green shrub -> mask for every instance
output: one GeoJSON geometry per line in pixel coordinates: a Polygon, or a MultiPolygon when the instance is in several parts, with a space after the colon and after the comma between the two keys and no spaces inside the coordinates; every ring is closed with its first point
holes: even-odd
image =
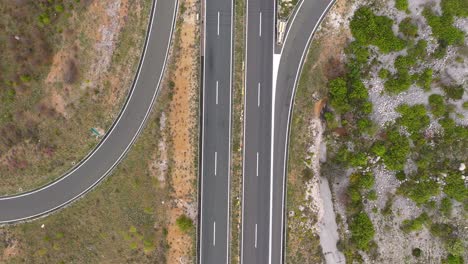
{"type": "Polygon", "coordinates": [[[338,78],[329,82],[330,104],[335,110],[341,113],[342,113],[346,112],[350,110],[350,106],[348,102],[348,93],[346,81],[342,78],[338,78]]]}
{"type": "Polygon", "coordinates": [[[441,3],[441,8],[444,14],[452,16],[464,17],[468,17],[468,2],[465,0],[442,0],[441,3]]]}
{"type": "Polygon", "coordinates": [[[458,86],[444,86],[443,89],[447,97],[453,100],[459,100],[463,98],[464,90],[464,88],[460,85],[458,86]]]}
{"type": "Polygon", "coordinates": [[[376,16],[369,7],[360,7],[355,13],[350,24],[351,31],[356,40],[365,45],[375,45],[384,53],[388,53],[388,52],[401,50],[405,47],[404,41],[395,36],[392,30],[393,20],[385,16],[376,16]]]}
{"type": "Polygon", "coordinates": [[[406,175],[404,171],[402,170],[400,171],[398,171],[395,176],[397,179],[397,180],[402,181],[406,179],[406,175]]]}
{"type": "Polygon", "coordinates": [[[426,213],[422,213],[421,215],[414,219],[410,220],[404,220],[402,223],[401,229],[406,233],[417,231],[421,230],[424,224],[425,224],[429,222],[429,218],[427,214],[426,213]]]}
{"type": "Polygon", "coordinates": [[[390,77],[384,84],[385,89],[388,93],[393,94],[397,94],[402,92],[408,90],[412,83],[412,81],[411,77],[407,71],[401,71],[403,72],[399,72],[395,75],[390,77]]]}
{"type": "Polygon", "coordinates": [[[359,65],[365,64],[367,62],[370,55],[367,47],[362,45],[362,43],[355,41],[353,41],[347,46],[345,50],[346,54],[352,58],[359,65]]]}
{"type": "Polygon", "coordinates": [[[412,200],[419,205],[428,202],[431,197],[438,195],[440,191],[439,188],[439,184],[435,181],[430,179],[428,180],[423,179],[419,179],[419,182],[412,180],[403,183],[398,189],[398,193],[402,194],[408,197],[412,200]]]}
{"type": "Polygon", "coordinates": [[[39,23],[43,25],[49,25],[51,21],[50,22],[50,18],[48,14],[46,13],[42,13],[41,15],[40,13],[38,20],[39,18],[39,23]]]}
{"type": "Polygon", "coordinates": [[[451,217],[452,207],[452,203],[450,198],[446,197],[444,197],[441,201],[440,206],[440,210],[442,214],[446,217],[451,217]]]}
{"type": "Polygon", "coordinates": [[[387,79],[389,77],[390,73],[391,72],[387,69],[383,68],[379,71],[378,76],[382,79],[387,79]]]}
{"type": "Polygon", "coordinates": [[[350,185],[355,186],[359,189],[369,189],[373,187],[374,183],[374,176],[370,173],[354,173],[350,175],[350,185]]]}
{"type": "Polygon", "coordinates": [[[450,197],[460,202],[464,202],[464,200],[468,199],[468,188],[465,186],[464,181],[461,174],[459,173],[449,173],[445,180],[446,185],[444,186],[443,191],[450,197]]]}
{"type": "Polygon", "coordinates": [[[410,55],[404,56],[400,55],[395,59],[394,66],[398,71],[399,72],[405,71],[406,72],[412,67],[414,66],[416,62],[416,58],[413,56],[408,56],[410,55]]]}
{"type": "Polygon", "coordinates": [[[443,116],[446,112],[447,111],[444,98],[443,97],[443,96],[437,94],[434,94],[430,95],[428,100],[431,111],[432,112],[434,116],[439,117],[443,116]]]}
{"type": "Polygon", "coordinates": [[[366,213],[362,212],[352,218],[351,222],[349,226],[351,233],[351,240],[356,246],[359,249],[367,251],[369,248],[369,244],[372,240],[374,236],[375,232],[373,225],[370,219],[366,213]]]}
{"type": "Polygon", "coordinates": [[[402,20],[399,25],[399,31],[405,36],[411,38],[415,38],[418,34],[418,26],[411,21],[413,20],[409,17],[402,20]]]}
{"type": "Polygon", "coordinates": [[[403,11],[404,11],[408,10],[408,1],[406,0],[395,0],[395,6],[398,10],[403,11]]]}
{"type": "Polygon", "coordinates": [[[438,40],[440,44],[444,45],[463,44],[464,35],[463,31],[462,31],[454,26],[454,17],[451,15],[443,11],[442,16],[435,15],[433,11],[428,8],[424,9],[423,14],[427,21],[430,26],[431,26],[433,34],[438,40]]]}
{"type": "Polygon", "coordinates": [[[401,117],[397,119],[397,122],[401,123],[401,125],[405,126],[412,135],[420,133],[429,125],[430,121],[429,117],[427,115],[426,110],[424,105],[420,104],[415,105],[411,106],[403,104],[396,108],[397,112],[401,114],[401,117]]]}
{"type": "Polygon", "coordinates": [[[54,6],[55,11],[58,13],[60,13],[64,11],[64,6],[62,4],[58,4],[54,6]]]}
{"type": "Polygon", "coordinates": [[[360,152],[358,153],[353,153],[349,159],[349,164],[353,167],[365,167],[367,164],[367,157],[365,153],[360,152]]]}
{"type": "Polygon", "coordinates": [[[448,255],[447,259],[442,263],[445,264],[464,264],[464,261],[462,256],[455,256],[451,254],[448,254],[448,255]]]}
{"type": "Polygon", "coordinates": [[[372,191],[369,191],[367,195],[367,199],[371,201],[376,201],[378,197],[377,194],[378,193],[374,190],[370,190],[372,191]]]}
{"type": "Polygon", "coordinates": [[[176,219],[176,223],[179,228],[182,232],[190,232],[193,228],[194,227],[192,219],[185,215],[181,215],[176,219]]]}
{"type": "Polygon", "coordinates": [[[418,81],[417,79],[417,84],[426,91],[429,91],[431,87],[432,79],[433,81],[433,70],[431,69],[425,69],[419,76],[418,81]]]}
{"type": "Polygon", "coordinates": [[[354,102],[360,102],[368,99],[368,92],[365,86],[360,79],[355,79],[350,81],[350,86],[349,99],[354,102]]]}
{"type": "Polygon", "coordinates": [[[443,223],[432,223],[430,229],[430,231],[432,235],[440,238],[445,240],[449,239],[452,235],[453,231],[453,227],[451,225],[443,223]]]}
{"type": "Polygon", "coordinates": [[[420,257],[422,253],[422,250],[419,248],[414,248],[412,251],[412,255],[415,257],[420,257]]]}
{"type": "Polygon", "coordinates": [[[409,141],[406,137],[399,134],[399,132],[394,129],[387,132],[387,140],[385,143],[386,150],[384,155],[382,157],[384,163],[388,169],[398,171],[403,170],[408,155],[410,151],[409,141]]]}
{"type": "Polygon", "coordinates": [[[465,101],[462,106],[465,110],[468,109],[468,101],[465,101]]]}
{"type": "Polygon", "coordinates": [[[463,242],[458,238],[454,238],[456,239],[451,239],[447,244],[447,251],[451,254],[455,256],[459,255],[457,256],[463,255],[464,251],[464,247],[463,242]]]}

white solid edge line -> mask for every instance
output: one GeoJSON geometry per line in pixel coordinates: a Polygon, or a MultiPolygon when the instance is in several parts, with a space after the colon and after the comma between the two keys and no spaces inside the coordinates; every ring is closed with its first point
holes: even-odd
{"type": "Polygon", "coordinates": [[[226,264],[230,263],[229,262],[230,228],[230,205],[231,201],[230,196],[231,189],[230,191],[231,171],[231,133],[232,125],[231,121],[232,101],[232,75],[233,67],[232,63],[233,57],[233,34],[234,26],[233,24],[234,0],[231,0],[231,10],[230,14],[231,18],[230,46],[230,67],[229,72],[230,76],[229,95],[229,139],[228,149],[229,153],[228,162],[228,188],[227,192],[228,196],[227,202],[228,201],[226,221],[227,223],[226,237],[227,241],[226,246],[226,264]]]}
{"type": "Polygon", "coordinates": [[[246,88],[247,82],[247,78],[248,56],[248,33],[249,29],[248,25],[249,17],[249,0],[246,0],[246,4],[245,21],[246,21],[245,32],[244,31],[245,36],[244,71],[244,98],[243,127],[243,148],[242,167],[243,171],[242,176],[242,203],[241,208],[242,206],[241,225],[241,235],[240,264],[243,264],[244,246],[244,227],[245,199],[245,142],[246,138],[245,136],[246,128],[246,124],[247,116],[246,118],[247,108],[246,98],[247,92],[246,88]]]}
{"type": "MultiPolygon", "coordinates": [[[[121,161],[122,157],[126,154],[128,150],[133,144],[136,138],[140,133],[142,127],[145,123],[154,103],[155,98],[159,91],[159,89],[154,93],[151,104],[137,132],[132,139],[130,143],[114,164],[92,185],[79,194],[65,202],[53,208],[35,215],[30,216],[17,219],[12,219],[5,221],[0,221],[0,225],[15,222],[36,218],[36,217],[50,213],[72,202],[86,193],[91,189],[95,187],[103,178],[107,176],[110,171],[121,161]]],[[[20,195],[14,196],[4,197],[4,199],[0,198],[0,200],[4,200],[12,199],[17,198],[24,196],[30,195],[48,188],[56,184],[66,178],[84,164],[99,148],[99,147],[103,145],[105,141],[103,141],[94,151],[91,155],[86,158],[82,163],[68,174],[62,177],[49,185],[47,185],[40,189],[20,195]]],[[[157,87],[159,87],[162,77],[165,71],[168,53],[171,42],[172,35],[174,27],[175,15],[177,14],[178,6],[177,7],[178,0],[174,1],[176,7],[174,10],[174,14],[173,19],[171,25],[171,31],[170,36],[166,50],[165,58],[163,66],[160,77],[158,81],[157,87]]],[[[155,0],[155,5],[153,10],[152,19],[154,18],[155,9],[157,4],[157,0],[155,0]]],[[[132,92],[127,102],[129,102],[133,93],[133,89],[132,92]]],[[[151,24],[149,32],[151,32],[152,26],[154,24],[151,24]]],[[[144,49],[145,54],[146,52],[147,44],[144,49]]],[[[122,112],[123,113],[125,111],[127,104],[122,112]]],[[[109,133],[112,133],[114,126],[109,133]]],[[[120,115],[118,119],[119,121],[122,115],[120,115]]],[[[139,73],[137,77],[139,77],[139,73]]],[[[109,137],[108,135],[106,139],[109,137]]]]}
{"type": "MultiPolygon", "coordinates": [[[[274,132],[275,122],[274,124],[276,90],[276,82],[272,84],[272,109],[271,116],[272,120],[271,127],[272,131],[271,136],[271,143],[270,150],[271,148],[270,157],[270,197],[269,224],[269,253],[268,260],[269,258],[268,264],[272,264],[272,241],[273,207],[273,182],[274,178],[273,167],[273,160],[274,154],[273,156],[274,146],[274,132]]],[[[276,35],[275,37],[276,27],[276,1],[274,1],[274,12],[272,17],[273,21],[272,22],[273,26],[272,53],[272,60],[274,59],[275,47],[275,42],[276,35]]],[[[274,73],[273,62],[272,64],[272,79],[274,73]]]]}
{"type": "Polygon", "coordinates": [[[204,68],[206,67],[206,26],[206,0],[203,0],[204,6],[203,4],[204,10],[202,10],[203,14],[203,83],[202,92],[203,96],[202,101],[203,99],[202,110],[202,134],[201,157],[201,161],[200,184],[201,188],[200,203],[200,232],[199,237],[200,235],[199,246],[199,263],[202,263],[203,241],[203,193],[204,187],[203,183],[204,177],[204,154],[205,120],[205,116],[204,118],[206,98],[205,95],[206,72],[204,68]]]}
{"type": "Polygon", "coordinates": [[[257,248],[257,224],[255,224],[255,238],[254,247],[257,248]]]}
{"type": "MultiPolygon", "coordinates": [[[[297,81],[299,76],[302,71],[302,67],[305,55],[307,54],[311,41],[311,40],[314,35],[317,28],[321,23],[325,14],[327,14],[330,8],[337,0],[331,0],[315,24],[313,29],[310,34],[301,58],[298,71],[297,71],[293,87],[293,92],[291,97],[290,106],[288,113],[287,131],[286,132],[287,138],[285,142],[285,150],[283,164],[284,169],[283,174],[283,178],[286,182],[286,167],[287,159],[286,154],[288,150],[287,147],[288,147],[290,127],[290,116],[292,111],[293,105],[296,89],[297,81]]],[[[284,202],[285,196],[285,183],[283,183],[282,194],[282,212],[281,229],[284,230],[284,214],[285,200],[284,202]]],[[[283,245],[285,233],[281,232],[281,249],[283,249],[283,245]]],[[[283,250],[281,250],[281,259],[283,259],[283,250]]],[[[294,20],[302,5],[302,1],[301,6],[297,11],[294,20]]],[[[284,42],[283,49],[286,43],[287,37],[284,42]]],[[[293,22],[290,27],[291,29],[293,22]]]]}
{"type": "MultiPolygon", "coordinates": [[[[129,94],[125,104],[121,112],[108,133],[106,133],[106,136],[92,152],[91,154],[87,156],[81,161],[79,165],[73,168],[63,176],[51,183],[29,192],[27,192],[15,195],[0,197],[0,201],[4,200],[8,200],[30,195],[41,191],[47,189],[56,184],[67,178],[87,162],[101,147],[105,143],[112,133],[125,112],[127,108],[128,104],[133,96],[134,91],[133,86],[129,94]]],[[[151,12],[151,22],[148,34],[148,41],[150,39],[153,23],[154,15],[156,10],[157,0],[155,0],[154,7],[151,12]]],[[[148,43],[146,43],[143,53],[143,58],[140,65],[143,65],[145,60],[147,47],[148,43]]],[[[141,70],[141,67],[139,67],[135,82],[135,85],[138,81],[141,70]]],[[[10,220],[13,221],[19,221],[23,219],[19,219],[17,220],[10,220]]],[[[115,166],[115,164],[112,165],[115,166]]]]}

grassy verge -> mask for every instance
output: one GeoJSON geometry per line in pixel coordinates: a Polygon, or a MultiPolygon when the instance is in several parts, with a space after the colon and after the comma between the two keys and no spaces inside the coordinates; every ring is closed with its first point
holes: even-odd
{"type": "Polygon", "coordinates": [[[230,251],[231,263],[239,263],[240,249],[241,226],[242,196],[242,165],[243,134],[244,84],[244,78],[245,34],[245,0],[237,0],[235,3],[235,23],[234,28],[235,32],[234,39],[234,72],[232,100],[233,100],[232,119],[232,137],[231,188],[231,240],[230,251]]]}
{"type": "Polygon", "coordinates": [[[169,199],[169,188],[161,188],[158,181],[154,178],[149,176],[148,161],[158,144],[154,139],[160,137],[159,121],[161,112],[167,107],[170,98],[170,92],[165,85],[156,104],[156,109],[148,120],[148,124],[140,138],[129,152],[126,158],[109,177],[104,180],[97,188],[72,205],[52,215],[32,222],[14,226],[7,226],[0,229],[1,236],[0,252],[5,252],[9,248],[13,248],[13,254],[9,256],[0,254],[0,262],[9,263],[121,263],[125,262],[142,263],[165,263],[165,252],[168,246],[165,240],[166,232],[166,216],[167,206],[163,203],[169,199]]]}

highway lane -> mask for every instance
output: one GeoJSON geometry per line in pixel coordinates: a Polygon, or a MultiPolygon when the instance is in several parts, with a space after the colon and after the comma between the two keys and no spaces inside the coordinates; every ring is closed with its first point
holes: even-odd
{"type": "Polygon", "coordinates": [[[244,147],[242,221],[241,263],[248,264],[259,264],[268,263],[269,258],[270,191],[271,157],[272,87],[273,59],[275,4],[275,0],[247,0],[247,9],[245,83],[244,136],[244,147]]]}
{"type": "Polygon", "coordinates": [[[171,0],[158,0],[153,3],[150,22],[144,50],[135,81],[122,111],[110,130],[96,148],[79,164],[59,179],[39,189],[26,193],[5,197],[0,197],[0,224],[15,222],[30,219],[41,216],[63,207],[80,197],[99,183],[122,159],[140,133],[149,114],[159,89],[159,85],[163,75],[176,15],[177,7],[177,1],[171,0]]]}
{"type": "Polygon", "coordinates": [[[312,37],[317,27],[326,13],[332,5],[333,0],[303,0],[289,28],[281,54],[277,76],[275,92],[274,118],[273,155],[273,168],[272,172],[273,178],[272,191],[273,195],[272,230],[272,244],[271,248],[272,256],[272,263],[284,263],[285,231],[285,196],[287,165],[287,152],[288,148],[291,118],[293,107],[293,102],[295,91],[305,57],[312,37]]]}
{"type": "Polygon", "coordinates": [[[199,264],[211,264],[228,263],[229,253],[229,223],[230,185],[231,107],[232,60],[233,12],[233,0],[205,0],[204,25],[203,80],[202,113],[201,176],[199,248],[199,264]]]}

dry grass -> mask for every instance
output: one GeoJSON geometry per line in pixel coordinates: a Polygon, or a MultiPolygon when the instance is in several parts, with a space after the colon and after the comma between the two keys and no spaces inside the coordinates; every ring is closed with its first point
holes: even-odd
{"type": "MultiPolygon", "coordinates": [[[[56,178],[69,169],[96,145],[98,141],[89,130],[93,127],[103,131],[107,130],[116,116],[133,79],[145,34],[151,1],[124,0],[82,1],[78,4],[71,1],[63,1],[64,11],[60,13],[50,11],[53,18],[49,25],[38,25],[38,16],[45,12],[41,5],[24,1],[8,2],[0,2],[0,10],[2,14],[0,22],[0,39],[8,39],[7,43],[0,40],[2,50],[0,82],[6,88],[1,91],[0,126],[0,194],[10,194],[34,188],[56,178]],[[4,91],[13,91],[9,97],[5,96],[4,91]]],[[[40,2],[53,9],[57,3],[52,5],[45,1],[40,2]]]]}

